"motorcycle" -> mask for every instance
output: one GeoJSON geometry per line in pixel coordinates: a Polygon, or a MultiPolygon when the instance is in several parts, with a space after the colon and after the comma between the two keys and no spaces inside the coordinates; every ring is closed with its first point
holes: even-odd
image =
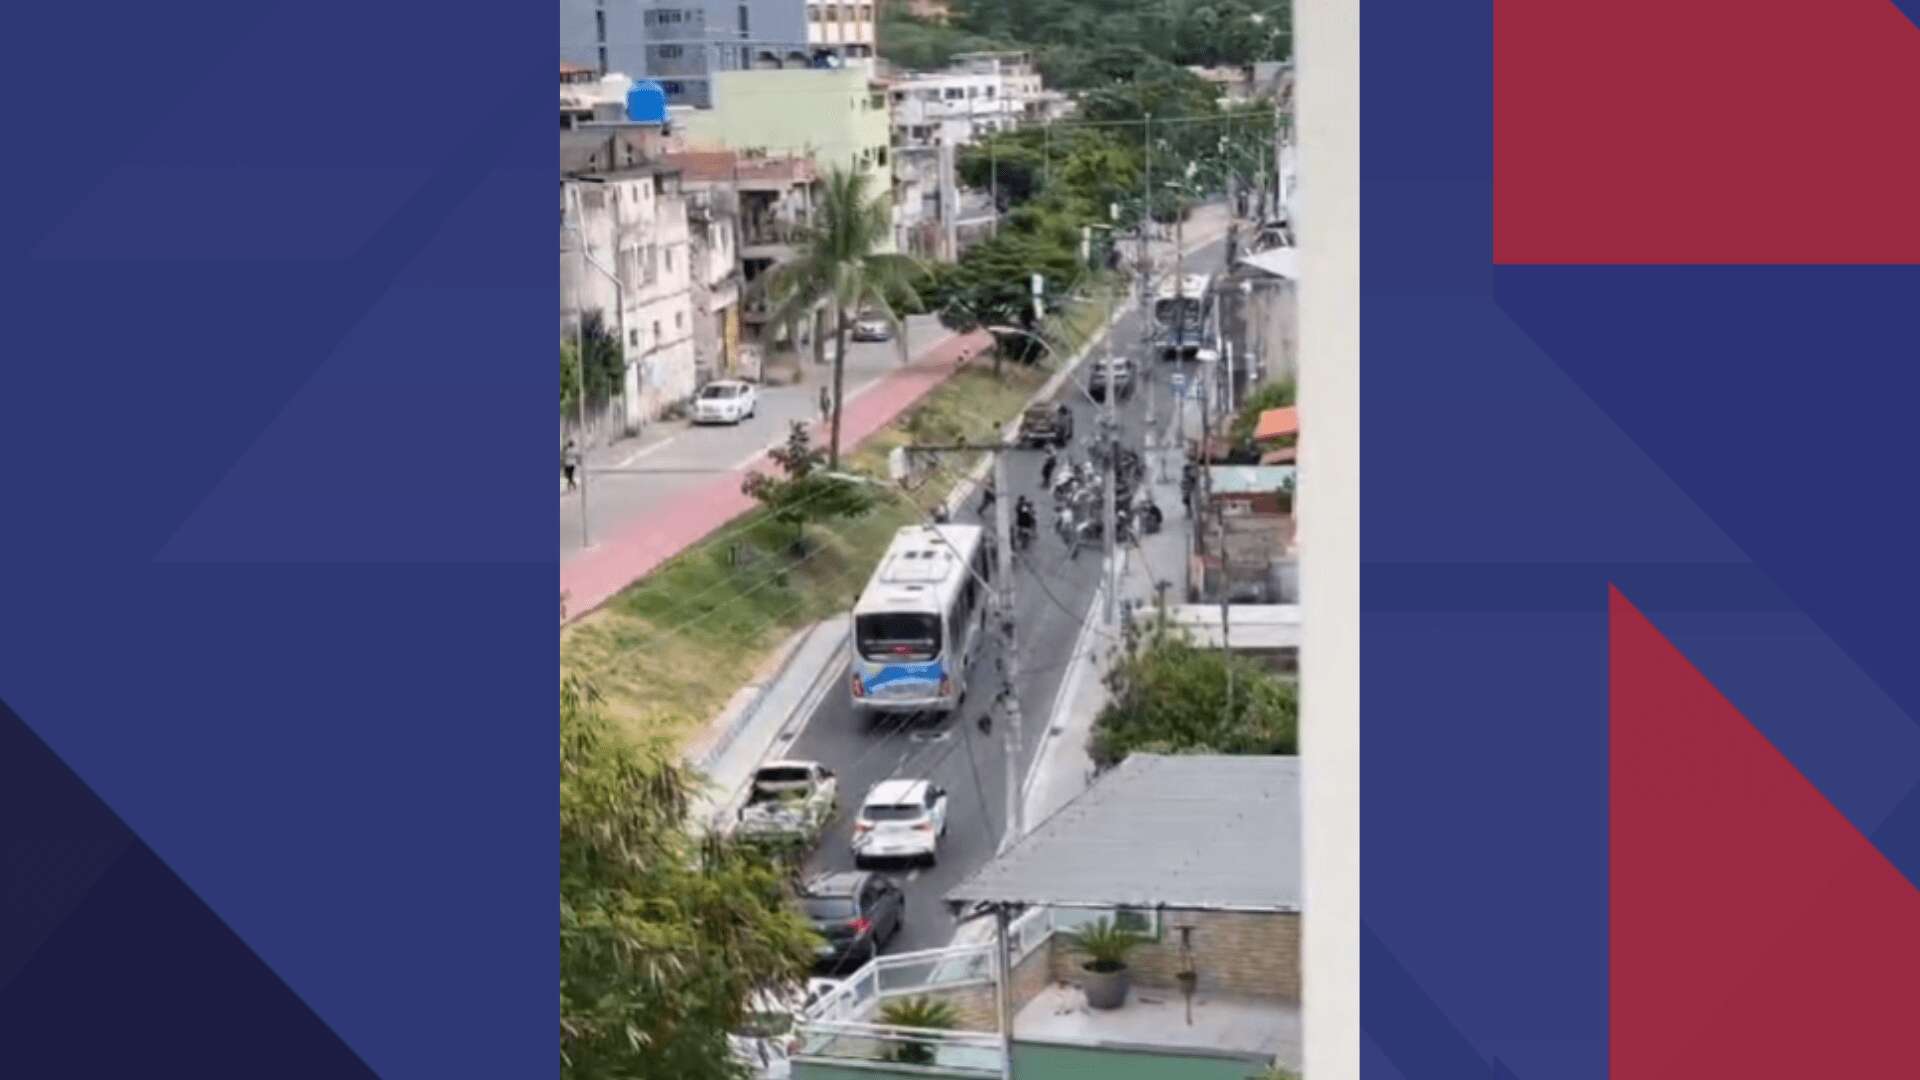
{"type": "Polygon", "coordinates": [[[1145,534],[1151,535],[1159,532],[1164,522],[1163,512],[1151,498],[1143,493],[1141,497],[1135,504],[1135,514],[1140,518],[1142,530],[1145,534]]]}

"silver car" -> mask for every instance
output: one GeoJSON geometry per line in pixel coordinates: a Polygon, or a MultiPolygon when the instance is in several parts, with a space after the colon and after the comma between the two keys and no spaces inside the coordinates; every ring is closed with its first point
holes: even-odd
{"type": "Polygon", "coordinates": [[[890,340],[893,335],[892,325],[885,317],[875,314],[866,314],[856,320],[852,329],[853,340],[860,342],[882,342],[890,340]]]}

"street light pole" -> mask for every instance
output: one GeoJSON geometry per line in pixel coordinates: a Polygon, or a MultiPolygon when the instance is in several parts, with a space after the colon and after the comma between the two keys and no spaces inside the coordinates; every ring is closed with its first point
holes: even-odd
{"type": "MultiPolygon", "coordinates": [[[[1116,396],[1115,371],[1116,365],[1110,333],[1107,340],[1107,360],[1105,374],[1105,395],[1104,422],[1108,461],[1108,474],[1105,495],[1106,586],[1103,614],[1105,624],[1110,628],[1114,625],[1116,616],[1117,554],[1117,532],[1118,424],[1115,402],[1116,396]]],[[[1109,325],[1112,318],[1112,300],[1109,292],[1109,325]]]]}
{"type": "Polygon", "coordinates": [[[567,189],[571,198],[579,267],[575,287],[575,312],[574,335],[576,348],[578,437],[576,470],[579,475],[579,498],[583,548],[591,547],[588,505],[588,473],[586,458],[586,401],[588,389],[584,359],[583,325],[585,308],[584,291],[587,272],[583,215],[578,187],[570,184],[567,189]]]}

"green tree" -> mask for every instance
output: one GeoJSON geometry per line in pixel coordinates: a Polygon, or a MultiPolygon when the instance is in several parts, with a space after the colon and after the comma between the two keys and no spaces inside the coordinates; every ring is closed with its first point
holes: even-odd
{"type": "Polygon", "coordinates": [[[1099,769],[1109,768],[1133,752],[1167,753],[1292,754],[1297,752],[1297,689],[1292,681],[1283,680],[1250,658],[1196,645],[1160,618],[1130,630],[1126,653],[1105,677],[1111,699],[1096,720],[1088,751],[1099,769]]]}
{"type": "Polygon", "coordinates": [[[926,273],[911,257],[881,252],[891,233],[891,205],[888,193],[869,194],[867,172],[850,173],[837,167],[827,175],[813,223],[804,233],[802,255],[766,274],[767,288],[776,305],[775,320],[789,324],[825,301],[836,315],[828,468],[839,467],[845,359],[851,320],[865,308],[877,311],[893,324],[898,337],[904,333],[889,297],[915,297],[915,281],[926,273]]]}
{"type": "Polygon", "coordinates": [[[581,371],[577,351],[572,341],[563,339],[560,344],[560,409],[562,417],[576,414],[579,392],[581,371]]]}
{"type": "Polygon", "coordinates": [[[625,361],[617,336],[608,326],[604,315],[598,308],[586,311],[581,325],[580,338],[585,357],[585,371],[589,404],[606,402],[624,389],[625,361]]]}
{"type": "Polygon", "coordinates": [[[595,709],[590,691],[571,681],[562,686],[560,700],[560,1073],[563,1080],[670,1077],[692,1080],[735,1080],[745,1073],[730,1057],[726,1035],[745,1020],[754,994],[794,985],[805,977],[817,938],[786,904],[784,879],[763,857],[715,836],[694,836],[686,820],[698,779],[669,755],[637,748],[619,735],[595,709]]]}
{"type": "Polygon", "coordinates": [[[1230,427],[1229,439],[1236,446],[1250,445],[1261,414],[1269,410],[1295,405],[1296,387],[1291,378],[1281,378],[1260,387],[1244,400],[1230,427]]]}
{"type": "Polygon", "coordinates": [[[824,452],[813,446],[805,423],[793,421],[785,444],[768,452],[783,475],[779,477],[756,471],[749,473],[743,482],[741,491],[760,502],[774,519],[794,527],[796,550],[804,547],[804,528],[808,522],[862,517],[873,508],[873,494],[867,486],[831,474],[832,465],[823,466],[824,452]]]}

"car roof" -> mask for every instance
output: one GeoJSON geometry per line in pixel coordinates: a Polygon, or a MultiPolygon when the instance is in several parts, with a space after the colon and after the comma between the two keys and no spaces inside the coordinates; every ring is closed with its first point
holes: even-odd
{"type": "Polygon", "coordinates": [[[862,805],[903,805],[921,802],[924,797],[924,790],[928,782],[924,780],[888,780],[875,785],[868,793],[862,805]]]}
{"type": "Polygon", "coordinates": [[[736,380],[725,379],[721,380],[714,380],[704,385],[703,389],[710,387],[728,387],[749,388],[750,384],[741,380],[736,380]]]}
{"type": "Polygon", "coordinates": [[[804,894],[811,897],[841,897],[854,895],[869,876],[867,872],[839,871],[817,875],[806,882],[803,889],[804,894]]]}

